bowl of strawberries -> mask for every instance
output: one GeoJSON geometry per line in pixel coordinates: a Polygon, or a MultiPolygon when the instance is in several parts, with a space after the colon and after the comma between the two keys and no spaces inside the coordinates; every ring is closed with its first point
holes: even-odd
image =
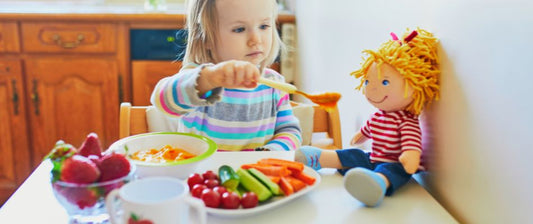
{"type": "Polygon", "coordinates": [[[60,140],[56,144],[50,153],[46,156],[45,160],[50,160],[53,165],[51,173],[51,182],[54,195],[60,204],[64,207],[70,218],[70,223],[107,223],[109,218],[105,205],[105,198],[108,193],[135,179],[135,166],[128,161],[123,154],[111,152],[103,152],[98,136],[94,133],[90,133],[80,147],[77,148],[60,140]]]}

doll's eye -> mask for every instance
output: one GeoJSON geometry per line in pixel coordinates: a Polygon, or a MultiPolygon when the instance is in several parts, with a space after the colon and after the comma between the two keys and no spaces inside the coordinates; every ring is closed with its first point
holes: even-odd
{"type": "Polygon", "coordinates": [[[365,80],[364,83],[365,86],[367,86],[369,82],[368,80],[365,80]]]}
{"type": "Polygon", "coordinates": [[[390,81],[389,83],[389,80],[383,80],[382,83],[382,85],[386,86],[389,85],[390,81]]]}

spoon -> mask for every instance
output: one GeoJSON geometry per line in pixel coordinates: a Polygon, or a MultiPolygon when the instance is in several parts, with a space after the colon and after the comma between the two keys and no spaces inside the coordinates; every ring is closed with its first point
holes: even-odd
{"type": "Polygon", "coordinates": [[[290,94],[299,94],[305,97],[310,100],[314,103],[317,104],[323,108],[328,111],[334,108],[341,96],[340,93],[334,92],[328,92],[317,94],[310,94],[300,91],[293,85],[286,83],[279,82],[268,79],[262,77],[259,79],[259,83],[284,91],[290,94]]]}

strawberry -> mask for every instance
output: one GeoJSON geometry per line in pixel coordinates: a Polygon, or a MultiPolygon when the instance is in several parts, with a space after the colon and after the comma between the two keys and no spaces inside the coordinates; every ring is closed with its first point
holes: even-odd
{"type": "Polygon", "coordinates": [[[52,174],[53,178],[53,180],[55,180],[59,179],[60,173],[61,168],[64,161],[66,159],[72,156],[77,152],[76,148],[69,144],[67,144],[62,140],[58,140],[60,141],[57,141],[54,147],[48,155],[46,155],[44,159],[50,159],[53,164],[52,174]]]}
{"type": "Polygon", "coordinates": [[[66,182],[82,184],[87,183],[92,183],[96,181],[100,176],[100,172],[97,166],[89,159],[80,155],[75,155],[68,158],[64,161],[60,171],[60,180],[66,182]]]}
{"type": "Polygon", "coordinates": [[[93,132],[93,133],[88,134],[86,138],[80,147],[77,154],[87,157],[90,155],[95,155],[99,157],[101,157],[102,153],[102,148],[97,134],[93,132]]]}
{"type": "Polygon", "coordinates": [[[62,193],[69,202],[76,205],[81,209],[93,207],[97,202],[99,198],[98,192],[93,190],[89,188],[65,188],[63,192],[62,193]]]}
{"type": "Polygon", "coordinates": [[[99,163],[98,168],[100,169],[101,173],[100,181],[104,181],[111,180],[121,177],[126,176],[130,171],[130,164],[124,155],[114,152],[110,152],[112,153],[105,154],[101,159],[99,163]]]}

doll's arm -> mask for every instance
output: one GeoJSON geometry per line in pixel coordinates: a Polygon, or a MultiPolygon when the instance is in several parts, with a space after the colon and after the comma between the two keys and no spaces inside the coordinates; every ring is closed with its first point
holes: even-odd
{"type": "Polygon", "coordinates": [[[411,174],[415,173],[418,169],[420,161],[421,153],[420,151],[414,150],[409,150],[402,152],[402,153],[399,158],[399,160],[402,165],[407,173],[411,174]]]}
{"type": "Polygon", "coordinates": [[[351,145],[355,145],[363,143],[368,139],[367,137],[363,135],[361,131],[358,131],[353,137],[350,143],[351,145]]]}

